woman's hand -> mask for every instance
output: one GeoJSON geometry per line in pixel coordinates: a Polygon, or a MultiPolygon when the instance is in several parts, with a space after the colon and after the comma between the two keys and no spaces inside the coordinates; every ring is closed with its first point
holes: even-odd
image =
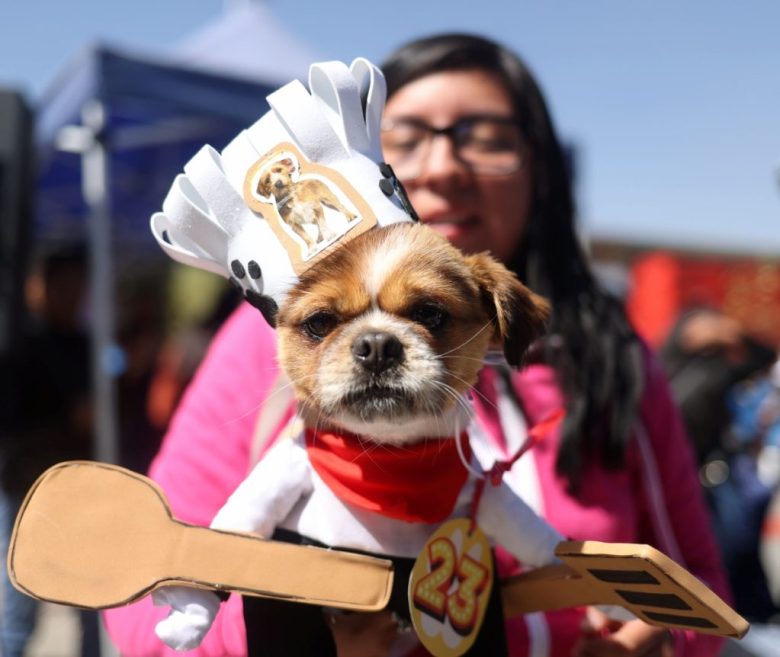
{"type": "Polygon", "coordinates": [[[595,608],[589,606],[583,628],[583,636],[574,647],[573,657],[674,657],[670,636],[667,630],[649,625],[639,619],[624,622],[611,619],[595,608]]]}
{"type": "Polygon", "coordinates": [[[331,628],[337,648],[337,657],[386,657],[392,647],[397,635],[398,625],[390,612],[386,611],[371,613],[358,613],[336,614],[330,616],[331,628]]]}

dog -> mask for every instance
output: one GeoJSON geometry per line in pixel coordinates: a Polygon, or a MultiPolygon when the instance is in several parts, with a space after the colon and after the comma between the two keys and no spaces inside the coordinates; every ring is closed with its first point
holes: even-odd
{"type": "Polygon", "coordinates": [[[324,206],[337,211],[349,222],[357,219],[357,215],[345,206],[325,183],[313,178],[300,179],[293,182],[292,175],[298,169],[292,158],[284,158],[271,164],[259,179],[256,190],[257,194],[268,199],[273,199],[280,218],[304,241],[309,251],[316,249],[321,242],[329,242],[334,239],[335,234],[328,224],[324,212],[324,206]],[[306,229],[307,225],[315,226],[316,230],[316,237],[312,237],[306,229]]]}
{"type": "MultiPolygon", "coordinates": [[[[527,347],[544,329],[550,307],[487,253],[465,256],[432,229],[419,224],[401,223],[363,233],[304,272],[281,306],[277,319],[279,363],[293,385],[305,431],[298,437],[278,441],[233,494],[211,523],[215,529],[251,532],[279,539],[353,550],[414,560],[444,518],[467,515],[474,494],[475,478],[461,461],[465,454],[452,450],[471,418],[464,397],[475,382],[488,348],[499,344],[509,364],[520,365],[527,347]],[[356,466],[364,475],[364,481],[352,481],[356,466]]],[[[561,537],[522,502],[505,483],[484,488],[476,520],[485,533],[530,567],[554,562],[554,549],[561,537]]],[[[321,611],[306,605],[245,597],[244,604],[264,605],[263,618],[273,618],[266,607],[287,604],[285,621],[268,621],[270,629],[289,622],[289,608],[294,608],[301,631],[291,631],[276,649],[263,643],[264,655],[335,655],[321,611]],[[315,649],[298,646],[308,635],[321,637],[315,649]]],[[[178,600],[167,599],[175,611],[156,628],[159,636],[172,647],[191,650],[202,639],[219,605],[211,592],[182,589],[178,600]],[[199,616],[187,619],[193,608],[206,609],[199,616]]],[[[500,654],[477,642],[468,655],[500,654]]],[[[250,628],[262,644],[269,627],[250,628]]],[[[404,589],[403,567],[397,566],[395,580],[404,589]]],[[[503,634],[501,619],[497,629],[479,635],[503,634]]]]}

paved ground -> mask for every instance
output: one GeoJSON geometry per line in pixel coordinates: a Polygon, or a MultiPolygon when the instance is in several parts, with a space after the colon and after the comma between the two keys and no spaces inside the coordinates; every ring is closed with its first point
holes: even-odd
{"type": "Polygon", "coordinates": [[[80,649],[80,626],[77,612],[71,608],[48,604],[41,605],[39,618],[36,630],[27,649],[25,657],[78,657],[80,649]]]}
{"type": "MultiPolygon", "coordinates": [[[[40,613],[36,630],[26,651],[25,657],[81,657],[81,637],[82,633],[80,613],[72,608],[50,604],[43,604],[40,609],[40,613]]],[[[102,637],[103,641],[107,642],[107,647],[100,656],[98,645],[101,639],[95,636],[89,657],[120,657],[106,637],[102,637]]]]}

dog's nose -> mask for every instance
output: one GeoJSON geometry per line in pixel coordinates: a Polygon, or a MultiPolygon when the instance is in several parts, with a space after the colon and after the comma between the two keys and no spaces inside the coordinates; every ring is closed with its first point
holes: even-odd
{"type": "Polygon", "coordinates": [[[355,339],[352,345],[352,352],[355,359],[362,367],[374,373],[378,374],[400,363],[403,359],[403,346],[396,336],[386,332],[369,332],[361,335],[355,339]]]}

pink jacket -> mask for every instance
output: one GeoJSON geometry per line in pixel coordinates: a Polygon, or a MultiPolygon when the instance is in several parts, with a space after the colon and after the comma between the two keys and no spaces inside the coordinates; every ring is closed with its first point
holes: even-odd
{"type": "MultiPolygon", "coordinates": [[[[637,429],[639,436],[632,444],[626,468],[614,473],[592,465],[584,473],[581,491],[576,498],[567,493],[566,482],[555,474],[554,464],[558,443],[557,431],[532,451],[546,519],[569,538],[653,544],[686,567],[724,598],[728,590],[711,532],[688,443],[659,366],[648,354],[648,376],[637,429]]],[[[257,311],[244,303],[220,330],[179,408],[161,448],[150,469],[150,475],[165,490],[176,518],[206,526],[251,468],[255,426],[277,376],[274,334],[257,311]]],[[[154,634],[154,624],[168,612],[154,607],[148,598],[136,604],[104,612],[108,631],[124,657],[172,657],[177,654],[163,645],[154,634]]],[[[579,633],[581,609],[546,614],[547,629],[539,618],[508,620],[511,654],[515,657],[530,654],[529,641],[533,641],[538,655],[539,641],[548,646],[546,653],[554,657],[568,655],[579,633]]],[[[531,426],[564,404],[551,368],[533,365],[515,375],[514,382],[531,426]]],[[[246,656],[246,646],[240,596],[230,596],[200,648],[189,653],[198,657],[246,656]]],[[[720,639],[688,632],[676,632],[677,655],[704,657],[717,654],[720,639]]],[[[502,441],[501,426],[485,404],[477,404],[477,414],[500,448],[502,441]]]]}

